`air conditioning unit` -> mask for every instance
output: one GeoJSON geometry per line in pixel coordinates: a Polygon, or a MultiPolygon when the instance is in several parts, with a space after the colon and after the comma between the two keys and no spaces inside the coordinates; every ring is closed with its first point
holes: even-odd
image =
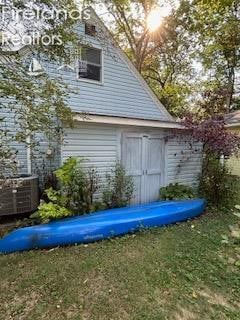
{"type": "Polygon", "coordinates": [[[39,204],[39,193],[38,180],[38,176],[32,175],[34,176],[23,175],[18,178],[14,178],[13,181],[15,183],[9,183],[9,185],[4,186],[0,191],[0,216],[14,215],[19,214],[32,212],[36,210],[39,204]]]}

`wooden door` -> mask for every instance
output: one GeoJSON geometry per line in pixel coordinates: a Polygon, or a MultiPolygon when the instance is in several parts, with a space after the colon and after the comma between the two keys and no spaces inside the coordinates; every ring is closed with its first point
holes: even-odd
{"type": "Polygon", "coordinates": [[[162,184],[162,174],[164,167],[163,146],[163,142],[161,138],[147,135],[139,134],[128,133],[123,135],[122,146],[122,162],[127,172],[127,174],[133,177],[135,188],[133,203],[145,203],[153,201],[158,200],[159,194],[159,190],[162,184]]]}
{"type": "Polygon", "coordinates": [[[149,136],[147,140],[147,145],[145,157],[146,158],[145,181],[145,197],[144,202],[150,202],[155,201],[159,199],[159,190],[162,185],[162,179],[164,164],[164,154],[163,145],[164,147],[163,140],[159,137],[153,137],[149,136]]]}

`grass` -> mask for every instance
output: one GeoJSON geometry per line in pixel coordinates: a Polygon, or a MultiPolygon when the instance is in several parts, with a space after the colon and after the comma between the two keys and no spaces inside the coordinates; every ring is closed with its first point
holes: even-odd
{"type": "Polygon", "coordinates": [[[221,243],[221,235],[228,233],[228,225],[234,223],[236,217],[229,213],[209,213],[196,220],[165,228],[155,229],[116,239],[93,244],[43,251],[34,251],[0,257],[0,319],[49,319],[118,320],[132,319],[156,320],[167,319],[171,320],[210,319],[240,319],[240,268],[234,265],[234,259],[236,255],[236,249],[233,244],[225,245],[221,243]]]}

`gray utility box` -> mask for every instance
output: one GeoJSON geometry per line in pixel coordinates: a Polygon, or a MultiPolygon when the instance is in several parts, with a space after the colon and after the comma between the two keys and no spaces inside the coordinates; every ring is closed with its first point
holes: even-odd
{"type": "Polygon", "coordinates": [[[12,179],[14,184],[8,184],[11,186],[4,186],[0,191],[0,216],[4,216],[17,214],[28,213],[32,212],[36,210],[39,204],[38,176],[34,175],[30,176],[24,175],[17,178],[12,179]]]}

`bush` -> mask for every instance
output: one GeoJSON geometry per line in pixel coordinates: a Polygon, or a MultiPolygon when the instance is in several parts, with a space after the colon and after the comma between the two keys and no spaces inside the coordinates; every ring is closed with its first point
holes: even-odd
{"type": "Polygon", "coordinates": [[[39,206],[38,214],[39,218],[45,221],[49,219],[54,219],[69,216],[76,214],[83,214],[95,211],[100,205],[93,202],[94,193],[98,190],[98,177],[95,169],[93,168],[86,170],[82,167],[83,160],[76,158],[69,158],[55,173],[58,182],[58,186],[57,190],[50,188],[44,191],[47,197],[47,201],[43,203],[39,206]]]}
{"type": "Polygon", "coordinates": [[[119,163],[118,162],[113,170],[112,170],[111,174],[107,175],[107,188],[104,190],[103,195],[103,202],[106,206],[108,208],[117,208],[126,206],[131,203],[130,202],[133,194],[134,188],[133,178],[129,176],[126,175],[126,172],[123,166],[119,163]]]}
{"type": "Polygon", "coordinates": [[[47,203],[44,202],[39,206],[38,211],[38,216],[43,222],[47,222],[50,220],[60,219],[61,218],[71,216],[73,213],[71,211],[64,207],[62,207],[59,205],[51,202],[47,203]]]}
{"type": "MultiPolygon", "coordinates": [[[[229,157],[232,155],[239,153],[240,141],[240,136],[235,132],[231,132],[226,128],[224,119],[222,115],[214,114],[209,113],[206,117],[202,118],[202,116],[198,117],[194,114],[186,116],[184,123],[185,126],[188,130],[190,138],[202,143],[204,159],[203,160],[203,167],[202,174],[200,178],[199,192],[200,196],[206,198],[211,206],[226,208],[231,207],[235,199],[237,191],[237,179],[231,176],[226,164],[220,162],[221,157],[229,157]]],[[[208,104],[211,108],[213,107],[208,104]]]]}
{"type": "Polygon", "coordinates": [[[84,160],[76,158],[69,158],[55,173],[60,184],[60,191],[59,193],[62,200],[60,204],[64,206],[75,213],[81,214],[88,213],[92,210],[93,198],[94,195],[99,188],[98,183],[98,176],[95,169],[93,168],[85,170],[82,165],[84,160]]]}
{"type": "Polygon", "coordinates": [[[195,197],[196,197],[196,193],[194,192],[193,188],[190,187],[185,185],[176,183],[174,184],[170,183],[169,185],[160,189],[160,199],[163,200],[172,200],[191,199],[195,197]]]}
{"type": "Polygon", "coordinates": [[[199,189],[199,194],[203,197],[208,201],[209,205],[217,207],[223,207],[227,208],[232,206],[238,193],[238,181],[236,177],[231,176],[230,171],[227,166],[226,163],[222,163],[219,158],[213,155],[208,154],[203,161],[203,167],[202,174],[200,178],[199,189]]]}

